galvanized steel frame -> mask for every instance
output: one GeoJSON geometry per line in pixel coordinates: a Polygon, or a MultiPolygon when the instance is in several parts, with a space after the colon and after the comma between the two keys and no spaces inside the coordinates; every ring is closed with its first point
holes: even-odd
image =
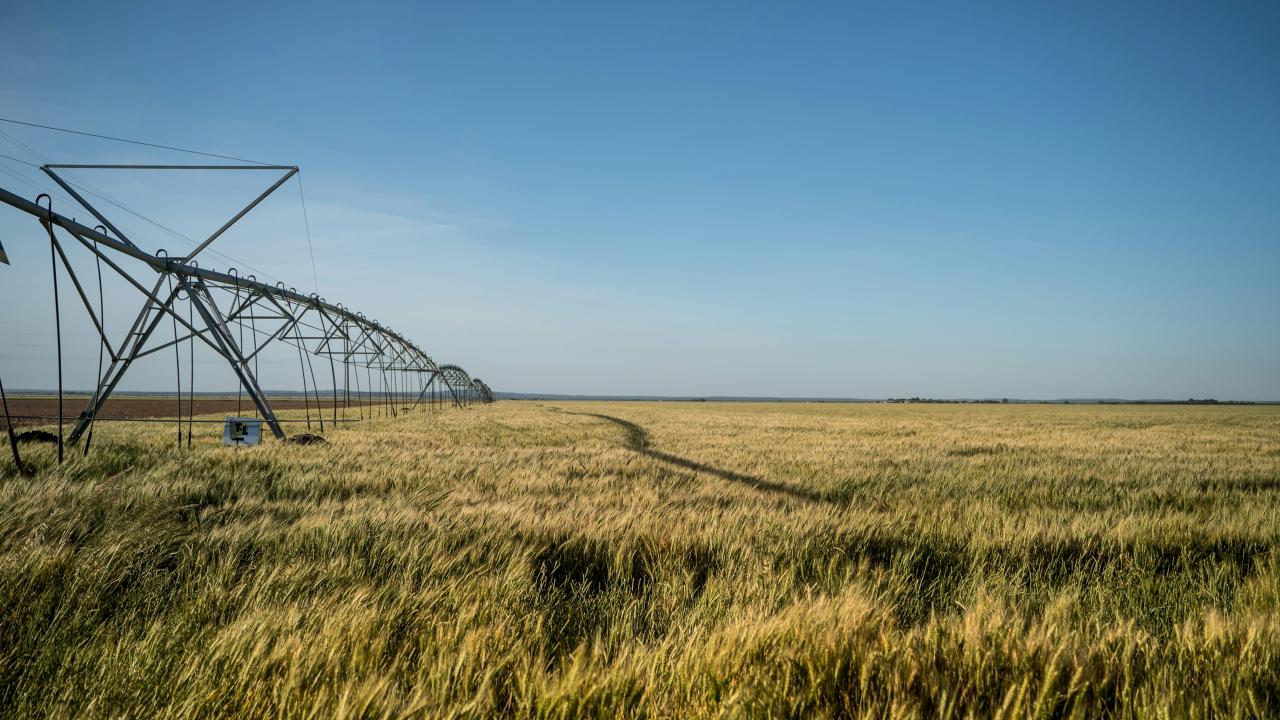
{"type": "Polygon", "coordinates": [[[300,293],[294,288],[260,282],[253,276],[241,277],[233,267],[225,272],[200,267],[194,258],[298,171],[296,166],[261,166],[47,165],[41,168],[103,225],[93,229],[0,187],[0,201],[37,218],[50,232],[52,243],[91,319],[111,362],[67,440],[74,444],[93,421],[134,361],[182,342],[198,339],[229,363],[243,389],[277,438],[285,435],[254,370],[258,355],[271,343],[291,344],[303,353],[330,358],[333,391],[333,422],[338,421],[337,380],[333,362],[339,358],[344,368],[343,392],[349,407],[351,368],[377,372],[385,379],[381,393],[388,402],[406,397],[407,382],[386,382],[387,373],[401,373],[421,386],[415,406],[441,381],[457,407],[495,400],[490,388],[457,365],[437,364],[426,352],[399,333],[340,304],[332,304],[317,295],[300,293]],[[55,172],[63,168],[161,169],[170,170],[280,170],[282,176],[182,259],[144,252],[55,172]],[[114,348],[52,229],[61,228],[146,297],[128,332],[114,348]],[[120,254],[143,263],[159,275],[150,289],[114,260],[120,254]],[[169,317],[187,333],[166,342],[147,345],[162,320],[169,317]],[[200,318],[197,323],[189,322],[175,307],[184,299],[200,318]],[[232,324],[243,334],[245,320],[252,322],[251,341],[241,346],[232,324]]]}

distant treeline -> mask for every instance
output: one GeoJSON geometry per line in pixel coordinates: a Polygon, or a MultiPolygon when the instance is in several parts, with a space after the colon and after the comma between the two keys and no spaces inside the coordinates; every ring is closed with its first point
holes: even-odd
{"type": "Polygon", "coordinates": [[[1167,405],[1243,405],[1276,404],[1272,401],[1221,401],[1210,398],[1203,399],[1169,400],[1163,399],[1141,400],[1111,399],[1060,399],[1056,400],[988,399],[938,399],[914,397],[910,398],[892,398],[881,401],[887,403],[919,403],[966,404],[1089,404],[1142,405],[1152,404],[1167,405]]]}
{"type": "Polygon", "coordinates": [[[544,395],[530,395],[515,393],[494,393],[499,399],[541,401],[574,400],[659,402],[761,402],[794,403],[947,404],[1089,404],[1116,405],[1277,405],[1280,401],[1244,401],[1189,398],[1185,400],[1161,399],[1148,399],[1138,400],[1097,398],[1036,400],[1007,398],[963,399],[945,399],[918,397],[877,399],[851,398],[788,398],[766,397],[676,397],[638,396],[544,395]]]}

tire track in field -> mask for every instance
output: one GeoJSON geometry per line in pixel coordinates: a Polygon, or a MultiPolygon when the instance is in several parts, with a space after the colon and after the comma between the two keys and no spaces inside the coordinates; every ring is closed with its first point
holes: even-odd
{"type": "Polygon", "coordinates": [[[565,414],[596,418],[610,423],[624,430],[628,449],[640,454],[683,469],[709,474],[731,482],[742,484],[758,491],[784,495],[808,502],[833,502],[832,498],[822,493],[812,491],[721,468],[658,450],[651,443],[648,431],[639,425],[621,418],[599,413],[570,412],[553,406],[551,409],[565,414]]]}

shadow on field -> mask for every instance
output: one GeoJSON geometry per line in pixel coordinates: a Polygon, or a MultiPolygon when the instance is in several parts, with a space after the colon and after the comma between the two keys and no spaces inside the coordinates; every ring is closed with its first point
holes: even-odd
{"type": "Polygon", "coordinates": [[[626,431],[628,448],[636,452],[672,465],[697,472],[707,473],[726,480],[743,484],[760,491],[785,495],[798,499],[811,502],[832,502],[833,498],[821,493],[806,490],[698,462],[660,451],[652,447],[647,431],[637,424],[617,417],[596,413],[569,412],[560,410],[566,414],[592,417],[612,423],[626,431]]]}

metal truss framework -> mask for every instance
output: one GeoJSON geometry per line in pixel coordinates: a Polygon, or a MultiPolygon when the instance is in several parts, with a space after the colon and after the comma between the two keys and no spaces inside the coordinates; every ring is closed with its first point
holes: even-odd
{"type": "Polygon", "coordinates": [[[495,399],[488,386],[456,365],[438,364],[418,346],[395,331],[343,306],[283,285],[264,283],[231,269],[224,272],[199,267],[194,257],[297,172],[297,166],[46,165],[40,168],[102,223],[91,229],[48,208],[0,188],[0,201],[36,217],[46,230],[53,250],[72,280],[110,362],[95,391],[67,439],[73,445],[90,426],[135,360],[198,338],[229,364],[243,389],[277,438],[285,435],[258,380],[258,357],[266,347],[278,343],[297,347],[305,390],[308,369],[319,408],[319,390],[311,357],[327,358],[333,397],[333,422],[337,422],[339,392],[350,406],[352,380],[356,385],[356,400],[381,399],[388,403],[416,395],[415,407],[426,398],[443,397],[459,407],[495,399]],[[63,168],[198,170],[277,170],[283,175],[184,258],[143,252],[56,172],[63,168]],[[127,334],[113,344],[81,284],[53,228],[61,228],[146,297],[127,334]],[[115,261],[120,254],[142,262],[159,275],[149,286],[115,261]],[[162,321],[168,319],[174,328],[173,340],[151,342],[162,321]],[[187,304],[187,316],[179,311],[179,303],[187,304]]]}
{"type": "Polygon", "coordinates": [[[471,378],[464,369],[455,365],[445,364],[438,367],[446,383],[455,388],[463,388],[463,392],[466,398],[465,402],[482,402],[487,403],[495,401],[492,392],[479,378],[471,378]]]}

